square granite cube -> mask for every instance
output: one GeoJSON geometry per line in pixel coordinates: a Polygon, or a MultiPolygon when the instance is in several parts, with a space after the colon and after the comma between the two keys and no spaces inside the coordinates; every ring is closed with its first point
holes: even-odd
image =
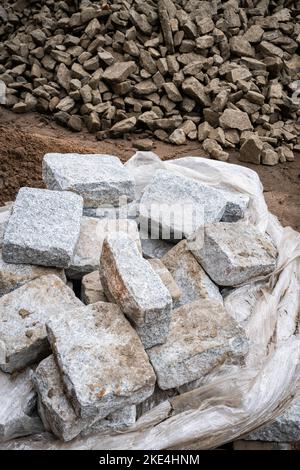
{"type": "Polygon", "coordinates": [[[59,368],[66,392],[73,406],[77,416],[83,418],[93,417],[100,419],[121,408],[143,402],[153,394],[156,378],[145,351],[137,334],[117,305],[106,302],[99,302],[90,306],[66,310],[62,308],[56,318],[51,318],[46,326],[49,341],[59,368]]]}
{"type": "Polygon", "coordinates": [[[225,211],[227,202],[222,192],[199,181],[164,170],[157,170],[150,183],[145,189],[140,202],[140,218],[141,230],[146,231],[147,228],[151,229],[151,238],[160,238],[166,241],[177,241],[190,236],[198,229],[207,223],[220,221],[225,211]]]}
{"type": "Polygon", "coordinates": [[[135,196],[135,184],[133,179],[127,168],[122,164],[118,157],[109,155],[95,154],[67,154],[49,153],[44,156],[43,163],[43,179],[48,188],[54,190],[69,190],[81,195],[84,199],[84,207],[98,207],[104,204],[109,204],[113,206],[120,206],[120,197],[126,198],[126,202],[132,201],[135,196]]]}
{"type": "Polygon", "coordinates": [[[60,267],[69,267],[80,232],[80,225],[83,209],[83,202],[82,197],[71,192],[63,192],[29,188],[20,188],[5,230],[2,251],[4,261],[8,263],[23,264],[31,264],[60,267]]]}

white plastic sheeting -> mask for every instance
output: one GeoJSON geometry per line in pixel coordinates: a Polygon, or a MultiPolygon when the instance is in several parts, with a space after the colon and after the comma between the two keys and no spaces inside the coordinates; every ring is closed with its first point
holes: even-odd
{"type": "Polygon", "coordinates": [[[237,289],[226,298],[225,303],[227,309],[246,329],[250,345],[250,351],[246,365],[242,368],[233,365],[224,367],[199,388],[178,396],[158,406],[142,417],[130,431],[119,435],[93,436],[66,444],[41,440],[34,442],[29,439],[9,444],[10,448],[113,449],[188,449],[190,445],[197,443],[197,448],[207,449],[216,447],[235,439],[271,422],[287,408],[297,393],[300,371],[300,338],[298,329],[300,305],[300,234],[289,228],[283,228],[274,216],[269,213],[264,199],[262,186],[258,176],[254,171],[237,165],[194,157],[187,157],[176,160],[163,162],[152,152],[138,152],[125,164],[135,178],[139,196],[157,169],[163,169],[201,181],[207,184],[250,196],[250,205],[243,223],[253,224],[262,232],[267,232],[277,247],[279,254],[276,272],[269,277],[237,289]]]}
{"type": "Polygon", "coordinates": [[[163,162],[154,154],[139,151],[126,163],[127,167],[135,177],[138,189],[140,193],[159,167],[195,179],[212,186],[219,187],[250,196],[250,203],[245,222],[256,226],[260,231],[268,233],[277,247],[279,254],[276,272],[268,279],[237,289],[226,303],[226,308],[238,320],[245,318],[243,323],[251,346],[246,367],[240,370],[228,370],[209,384],[195,391],[185,394],[185,405],[188,410],[190,397],[192,409],[179,413],[153,429],[146,444],[148,448],[162,448],[183,446],[192,441],[199,441],[199,447],[211,448],[236,438],[270,421],[280,414],[288,405],[296,392],[299,380],[300,338],[298,330],[300,307],[300,234],[289,228],[283,228],[275,217],[268,211],[263,194],[263,187],[256,172],[244,167],[223,162],[193,157],[189,157],[163,162]],[[233,381],[238,406],[225,406],[228,399],[232,400],[233,392],[231,385],[233,381]],[[202,399],[201,389],[212,398],[207,401],[202,399]],[[194,395],[199,398],[195,405],[194,395]]]}

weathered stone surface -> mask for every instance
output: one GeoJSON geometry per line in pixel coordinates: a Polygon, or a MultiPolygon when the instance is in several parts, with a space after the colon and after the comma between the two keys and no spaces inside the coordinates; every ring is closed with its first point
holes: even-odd
{"type": "Polygon", "coordinates": [[[118,157],[108,155],[96,154],[65,154],[51,153],[45,155],[43,161],[43,178],[48,188],[54,190],[65,190],[72,191],[81,195],[84,199],[84,207],[98,207],[103,204],[110,204],[113,206],[118,206],[120,196],[126,196],[129,202],[133,200],[135,195],[134,182],[128,170],[122,164],[118,157]]]}
{"type": "Polygon", "coordinates": [[[197,181],[183,176],[179,176],[164,170],[158,170],[155,174],[151,182],[146,188],[141,199],[140,210],[140,220],[144,228],[151,220],[151,230],[156,234],[160,234],[160,238],[167,240],[179,240],[190,235],[201,226],[207,223],[220,220],[224,214],[226,202],[221,193],[216,190],[197,181]]]}
{"type": "Polygon", "coordinates": [[[206,140],[212,128],[210,124],[205,121],[206,122],[201,123],[198,128],[198,138],[199,142],[206,140]]]}
{"type": "Polygon", "coordinates": [[[209,138],[210,139],[206,139],[203,143],[203,149],[208,152],[208,153],[211,157],[212,158],[221,161],[226,161],[229,159],[229,155],[227,152],[223,151],[221,146],[219,145],[217,141],[214,140],[209,138]]]}
{"type": "Polygon", "coordinates": [[[152,239],[149,234],[142,231],[140,234],[141,239],[141,243],[143,256],[147,259],[157,258],[159,259],[163,257],[174,245],[163,240],[157,239],[152,239]]]}
{"type": "Polygon", "coordinates": [[[71,310],[82,305],[79,299],[76,298],[74,292],[60,279],[54,275],[49,275],[40,277],[31,281],[10,293],[0,298],[0,309],[1,313],[0,324],[0,368],[5,372],[11,373],[34,363],[49,354],[50,349],[45,328],[45,322],[52,317],[55,317],[62,310],[71,310]]]}
{"type": "Polygon", "coordinates": [[[1,206],[0,211],[0,249],[2,246],[4,235],[5,230],[10,214],[10,209],[5,207],[2,208],[1,206]]]}
{"type": "Polygon", "coordinates": [[[108,81],[108,82],[119,83],[125,81],[128,77],[130,75],[135,72],[136,68],[136,64],[132,61],[127,61],[129,62],[117,62],[114,64],[106,68],[102,76],[102,79],[108,81]]]}
{"type": "Polygon", "coordinates": [[[84,418],[92,417],[103,418],[117,409],[143,401],[154,392],[155,376],[137,334],[126,319],[117,305],[99,302],[97,304],[65,312],[47,323],[48,337],[61,372],[64,385],[74,407],[77,416],[84,418]]]}
{"type": "Polygon", "coordinates": [[[97,421],[89,428],[81,432],[81,436],[84,437],[91,434],[95,434],[111,432],[117,432],[126,431],[126,429],[134,425],[136,421],[136,405],[128,405],[111,413],[103,419],[97,421]]]}
{"type": "Polygon", "coordinates": [[[261,160],[262,164],[270,166],[272,166],[276,165],[279,161],[279,157],[277,153],[271,148],[266,148],[268,149],[264,149],[262,153],[262,158],[261,160]]]}
{"type": "Polygon", "coordinates": [[[176,389],[167,390],[163,390],[159,388],[157,384],[156,384],[154,392],[149,398],[142,403],[138,404],[137,407],[137,413],[138,419],[143,415],[155,407],[161,404],[171,398],[175,397],[178,393],[176,389]]]}
{"type": "Polygon", "coordinates": [[[284,442],[296,442],[300,440],[300,400],[296,398],[286,412],[277,418],[275,420],[273,423],[262,428],[247,435],[245,439],[252,441],[284,442]]]}
{"type": "Polygon", "coordinates": [[[161,26],[167,49],[170,54],[174,54],[174,45],[173,36],[170,24],[170,19],[168,11],[165,3],[164,0],[159,0],[158,5],[158,9],[159,19],[161,26]]]}
{"type": "Polygon", "coordinates": [[[154,145],[154,144],[153,140],[149,139],[139,139],[135,141],[134,140],[133,145],[134,147],[139,150],[148,151],[152,149],[154,145]]]}
{"type": "Polygon", "coordinates": [[[230,109],[226,109],[220,118],[220,125],[225,129],[229,128],[232,129],[237,129],[241,131],[250,130],[252,130],[252,125],[248,116],[245,112],[237,110],[230,109]]]}
{"type": "Polygon", "coordinates": [[[28,282],[36,278],[44,275],[53,274],[57,276],[66,282],[64,270],[60,269],[43,267],[39,266],[20,264],[10,264],[3,261],[1,248],[0,251],[0,297],[10,292],[28,282]]]}
{"type": "Polygon", "coordinates": [[[118,304],[135,325],[143,343],[146,348],[164,341],[168,332],[170,320],[172,304],[172,298],[158,275],[153,270],[148,261],[144,260],[138,250],[136,243],[125,234],[120,232],[112,235],[104,240],[102,252],[100,260],[100,279],[107,297],[118,304]]]}
{"type": "Polygon", "coordinates": [[[126,197],[124,197],[124,203],[118,207],[112,207],[108,205],[104,205],[97,208],[84,208],[83,213],[84,216],[93,217],[103,219],[128,219],[137,220],[139,215],[139,203],[135,201],[126,204],[126,197]]]}
{"type": "Polygon", "coordinates": [[[101,301],[106,302],[107,300],[100,279],[99,270],[92,272],[83,276],[81,284],[81,298],[83,303],[87,305],[95,303],[101,301]]]}
{"type": "Polygon", "coordinates": [[[53,354],[40,363],[35,372],[33,378],[39,397],[39,411],[44,423],[46,429],[50,429],[58,438],[64,441],[71,440],[81,433],[86,435],[107,430],[123,430],[135,422],[135,405],[129,406],[122,410],[117,410],[105,419],[98,420],[97,418],[81,418],[77,416],[68,398],[64,392],[64,387],[58,367],[55,362],[53,354]]]}
{"type": "Polygon", "coordinates": [[[27,264],[34,264],[46,266],[67,267],[70,263],[79,234],[83,203],[82,198],[69,192],[51,191],[42,189],[20,188],[5,230],[2,251],[3,260],[8,263],[27,264]]]}
{"type": "Polygon", "coordinates": [[[277,251],[270,239],[263,235],[254,228],[241,222],[231,223],[221,223],[205,225],[204,229],[203,246],[201,247],[192,249],[193,254],[214,282],[222,286],[232,286],[241,284],[247,282],[256,277],[270,274],[276,268],[276,263],[277,251]]]}
{"type": "Polygon", "coordinates": [[[156,373],[159,387],[164,390],[178,387],[193,380],[203,377],[211,371],[225,362],[233,362],[242,363],[247,352],[248,346],[244,330],[238,326],[234,320],[227,314],[221,303],[211,300],[199,300],[183,306],[173,311],[170,332],[166,343],[160,346],[156,346],[148,350],[148,355],[156,373]]]}
{"type": "Polygon", "coordinates": [[[161,260],[172,275],[181,292],[181,297],[174,303],[174,307],[177,308],[183,305],[202,299],[212,299],[223,303],[222,297],[218,288],[204,271],[191,252],[188,247],[189,246],[187,241],[183,240],[168,252],[161,260]]]}
{"type": "Polygon", "coordinates": [[[221,188],[217,188],[223,195],[227,202],[226,203],[225,211],[222,217],[221,222],[236,222],[239,220],[244,218],[245,214],[250,202],[250,198],[248,195],[239,193],[221,188]]]}
{"type": "Polygon", "coordinates": [[[249,42],[243,37],[243,38],[239,36],[235,36],[230,39],[230,43],[231,51],[235,54],[240,57],[254,57],[254,50],[251,46],[249,42]]]}
{"type": "Polygon", "coordinates": [[[259,137],[259,136],[254,135],[245,140],[240,150],[239,160],[241,161],[259,164],[261,163],[261,157],[263,149],[263,143],[259,137]]]}
{"type": "Polygon", "coordinates": [[[137,121],[135,117],[131,117],[122,120],[113,125],[110,130],[110,133],[115,136],[124,134],[133,130],[135,126],[137,121]]]}
{"type": "Polygon", "coordinates": [[[36,395],[31,378],[31,370],[27,369],[21,373],[12,376],[6,373],[0,372],[0,399],[1,403],[0,412],[0,442],[23,436],[39,433],[43,431],[44,427],[39,417],[33,412],[36,404],[36,395]]]}
{"type": "Polygon", "coordinates": [[[157,273],[168,290],[172,298],[173,302],[174,302],[178,301],[181,296],[181,292],[174,279],[170,272],[163,263],[160,259],[150,259],[149,262],[154,271],[157,273]]]}
{"type": "Polygon", "coordinates": [[[205,88],[195,77],[188,77],[182,84],[182,88],[185,93],[192,98],[196,100],[196,102],[202,106],[210,106],[211,102],[209,97],[206,93],[205,88]]]}
{"type": "Polygon", "coordinates": [[[139,249],[141,251],[140,239],[137,224],[134,220],[118,219],[101,219],[90,217],[82,217],[79,239],[76,245],[70,266],[67,271],[67,276],[72,279],[79,279],[84,275],[96,270],[99,268],[99,262],[102,249],[103,240],[112,233],[119,232],[126,233],[136,242],[139,249]]]}
{"type": "Polygon", "coordinates": [[[186,136],[183,130],[181,129],[175,129],[169,137],[169,141],[173,144],[178,145],[182,145],[186,143],[186,136]]]}
{"type": "Polygon", "coordinates": [[[168,82],[164,84],[164,88],[166,92],[169,99],[174,102],[180,102],[182,101],[182,97],[178,89],[175,84],[171,82],[168,82]]]}

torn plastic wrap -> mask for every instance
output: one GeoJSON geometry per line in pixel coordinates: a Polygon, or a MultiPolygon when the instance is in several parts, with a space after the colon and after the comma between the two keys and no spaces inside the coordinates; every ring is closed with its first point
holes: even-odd
{"type": "Polygon", "coordinates": [[[136,180],[138,198],[158,168],[199,180],[203,183],[250,196],[250,204],[243,222],[254,225],[262,232],[267,232],[277,247],[279,253],[276,271],[266,279],[260,279],[231,291],[225,299],[225,309],[245,328],[249,341],[249,353],[245,367],[227,365],[208,377],[206,383],[197,389],[179,395],[160,404],[141,417],[132,428],[125,432],[113,435],[96,435],[66,443],[57,441],[47,435],[35,436],[10,442],[0,448],[27,449],[187,449],[195,445],[197,449],[211,449],[238,438],[271,422],[284,412],[298,393],[300,372],[300,337],[298,332],[300,304],[300,234],[289,228],[283,228],[275,217],[269,213],[264,199],[262,185],[257,174],[252,170],[237,165],[194,157],[189,157],[163,162],[152,152],[138,152],[125,164],[136,180]]]}

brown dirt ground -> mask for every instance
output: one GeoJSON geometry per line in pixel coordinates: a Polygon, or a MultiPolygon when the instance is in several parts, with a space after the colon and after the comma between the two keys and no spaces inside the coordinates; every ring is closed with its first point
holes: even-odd
{"type": "MultiPolygon", "coordinates": [[[[134,140],[148,136],[142,134],[130,136],[128,140],[120,139],[97,141],[94,136],[85,132],[75,134],[59,126],[46,116],[35,114],[17,115],[0,106],[0,205],[13,199],[20,187],[25,186],[42,187],[41,172],[41,163],[43,155],[48,152],[91,152],[115,154],[125,161],[133,155],[135,151],[133,144],[134,140]]],[[[232,153],[230,157],[230,163],[240,163],[258,172],[264,186],[266,199],[270,210],[279,218],[283,225],[289,225],[300,232],[300,154],[296,155],[295,161],[271,167],[260,165],[245,164],[238,162],[237,153],[232,153]]],[[[198,142],[190,142],[186,145],[180,147],[156,141],[153,150],[163,159],[169,159],[189,155],[202,157],[206,155],[198,142]]]]}

